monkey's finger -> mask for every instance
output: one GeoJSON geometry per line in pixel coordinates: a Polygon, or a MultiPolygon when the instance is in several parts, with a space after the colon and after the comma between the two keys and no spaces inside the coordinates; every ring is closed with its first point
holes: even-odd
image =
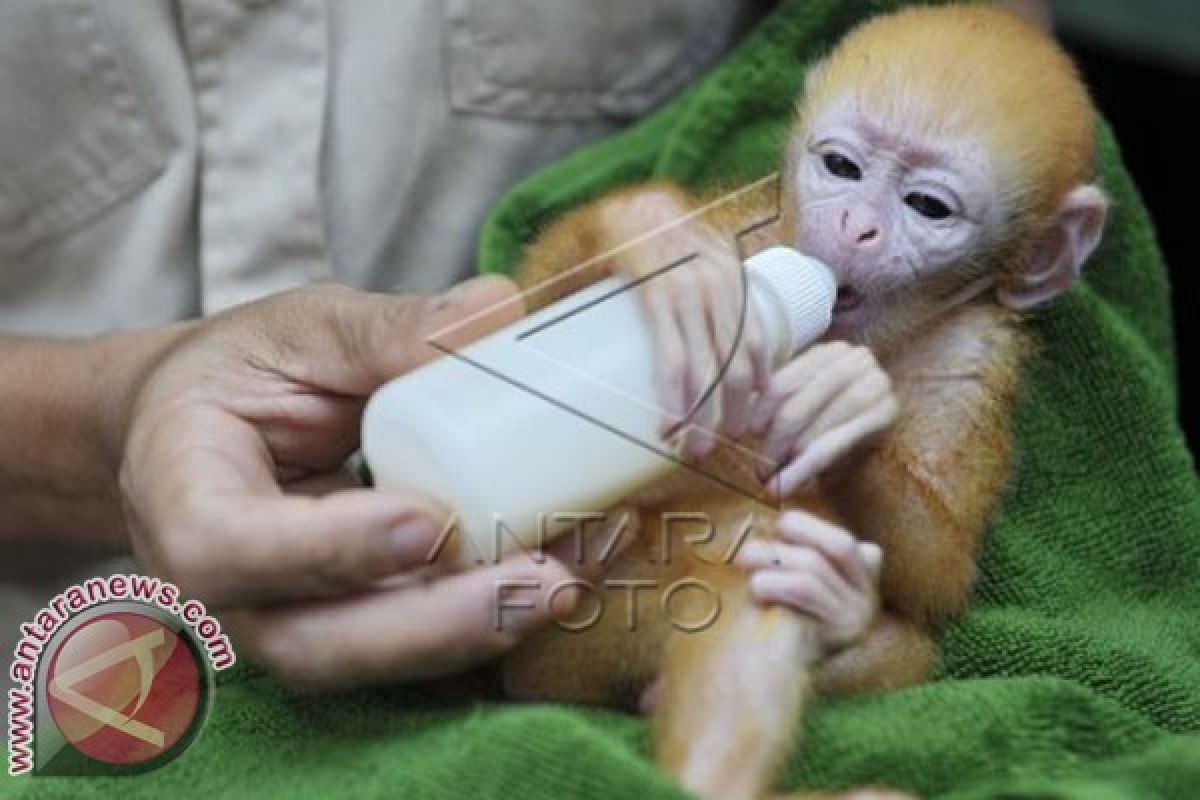
{"type": "Polygon", "coordinates": [[[642,299],[652,333],[654,346],[654,365],[656,388],[662,413],[660,431],[663,436],[669,435],[683,420],[686,412],[685,400],[687,360],[682,337],[678,326],[674,307],[668,295],[656,286],[643,292],[642,299]]]}
{"type": "Polygon", "coordinates": [[[683,336],[687,364],[685,401],[687,406],[686,419],[690,423],[684,443],[684,456],[695,460],[708,454],[715,443],[714,437],[719,411],[719,394],[716,390],[717,363],[704,298],[694,291],[687,291],[677,307],[678,320],[683,336]]]}
{"type": "Polygon", "coordinates": [[[798,574],[812,574],[819,579],[829,600],[830,607],[836,611],[860,602],[864,596],[873,596],[873,588],[861,589],[853,585],[820,555],[810,548],[796,545],[784,545],[781,550],[784,555],[784,568],[798,574]],[[810,566],[808,562],[813,562],[819,566],[810,566]],[[796,566],[789,561],[799,561],[796,566]]]}
{"type": "Polygon", "coordinates": [[[752,574],[749,582],[751,597],[762,603],[779,602],[798,612],[811,614],[819,623],[822,638],[827,648],[840,649],[862,639],[878,609],[878,595],[872,586],[862,591],[853,587],[820,555],[808,548],[794,547],[794,551],[807,552],[805,563],[799,568],[779,570],[763,569],[752,574]]]}
{"type": "Polygon", "coordinates": [[[308,687],[331,687],[431,677],[452,673],[501,654],[553,618],[563,618],[574,610],[563,589],[576,580],[563,565],[548,557],[541,565],[522,554],[493,565],[444,577],[428,583],[365,593],[332,601],[232,612],[223,616],[238,642],[259,662],[290,684],[308,687]]]}
{"type": "Polygon", "coordinates": [[[736,439],[744,435],[748,427],[753,403],[757,368],[754,363],[752,354],[743,330],[742,335],[735,339],[737,345],[732,355],[727,357],[728,362],[721,380],[722,400],[722,430],[729,436],[736,439]]]}
{"type": "Polygon", "coordinates": [[[871,543],[861,542],[847,530],[814,514],[801,510],[790,510],[781,515],[776,525],[777,532],[782,541],[815,549],[853,586],[861,591],[871,591],[874,585],[869,566],[868,556],[864,555],[863,545],[869,545],[878,551],[878,546],[871,543]]]}
{"type": "Polygon", "coordinates": [[[790,493],[803,483],[815,477],[827,469],[864,439],[886,428],[895,419],[896,407],[894,399],[889,396],[873,409],[850,422],[825,434],[817,439],[784,468],[769,484],[768,491],[781,497],[790,493]]]}
{"type": "Polygon", "coordinates": [[[764,604],[777,603],[799,612],[809,614],[822,622],[833,619],[839,604],[837,597],[832,593],[820,577],[806,572],[800,572],[784,569],[763,569],[753,572],[749,580],[750,595],[757,601],[764,604]]]}
{"type": "Polygon", "coordinates": [[[741,303],[737,302],[738,295],[742,290],[741,278],[731,256],[723,253],[725,263],[718,264],[720,287],[710,298],[711,321],[718,364],[721,398],[720,430],[734,439],[741,437],[748,426],[755,378],[755,370],[744,327],[741,303]]]}
{"type": "Polygon", "coordinates": [[[709,274],[708,288],[711,331],[715,349],[721,396],[720,430],[734,439],[740,437],[746,430],[755,376],[755,369],[748,346],[743,315],[745,303],[738,300],[743,291],[743,279],[734,255],[723,247],[718,249],[710,247],[710,254],[705,258],[709,274]]]}
{"type": "Polygon", "coordinates": [[[857,447],[866,439],[887,427],[895,417],[895,402],[889,395],[872,409],[847,423],[824,433],[802,449],[793,453],[786,466],[767,481],[767,492],[777,497],[783,497],[793,492],[802,484],[816,477],[857,447]]]}
{"type": "Polygon", "coordinates": [[[821,362],[823,368],[778,408],[774,420],[766,434],[761,450],[764,465],[776,465],[776,472],[787,459],[789,453],[796,452],[798,442],[804,434],[837,397],[857,378],[857,372],[837,363],[830,364],[821,362]]]}
{"type": "Polygon", "coordinates": [[[784,404],[794,399],[799,392],[807,390],[815,395],[820,389],[810,384],[819,380],[828,382],[841,377],[839,373],[833,373],[826,369],[839,357],[839,350],[844,352],[848,347],[838,342],[828,346],[817,346],[799,355],[771,377],[767,390],[761,396],[753,412],[750,427],[755,434],[762,435],[775,420],[784,404]]]}
{"type": "Polygon", "coordinates": [[[881,370],[873,370],[860,374],[838,393],[803,430],[796,434],[792,442],[792,452],[801,453],[821,436],[852,421],[874,409],[891,394],[890,378],[881,370]]]}
{"type": "Polygon", "coordinates": [[[794,573],[814,576],[820,583],[826,593],[837,603],[850,602],[856,590],[823,553],[812,547],[775,541],[757,540],[747,543],[739,552],[733,563],[747,570],[784,570],[794,573]]]}
{"type": "Polygon", "coordinates": [[[858,545],[860,556],[873,583],[877,585],[881,577],[884,559],[883,549],[877,543],[866,541],[860,541],[858,545]]]}
{"type": "Polygon", "coordinates": [[[702,316],[708,338],[709,356],[697,393],[697,403],[704,403],[704,414],[694,419],[705,429],[697,434],[699,452],[706,455],[715,446],[718,431],[725,430],[729,412],[727,404],[729,382],[747,381],[747,365],[739,362],[737,350],[737,310],[732,293],[736,278],[735,265],[721,246],[710,243],[703,248],[697,271],[697,291],[703,302],[702,316]]]}
{"type": "MultiPolygon", "coordinates": [[[[744,326],[747,345],[754,371],[754,381],[753,388],[760,396],[766,392],[769,386],[772,375],[771,355],[768,351],[766,345],[766,338],[759,320],[756,315],[747,313],[745,317],[744,326]]],[[[751,407],[747,421],[748,427],[752,427],[755,409],[751,407]]]]}

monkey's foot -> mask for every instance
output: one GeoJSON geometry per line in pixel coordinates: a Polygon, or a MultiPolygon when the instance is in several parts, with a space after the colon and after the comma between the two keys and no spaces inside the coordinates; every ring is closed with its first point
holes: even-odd
{"type": "Polygon", "coordinates": [[[802,792],[776,796],[771,800],[920,800],[917,797],[908,793],[894,790],[877,788],[863,788],[841,792],[802,792]]]}

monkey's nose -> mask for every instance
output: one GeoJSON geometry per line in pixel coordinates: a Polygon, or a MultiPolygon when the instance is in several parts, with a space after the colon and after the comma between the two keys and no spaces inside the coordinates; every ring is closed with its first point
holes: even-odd
{"type": "Polygon", "coordinates": [[[858,248],[871,248],[877,246],[881,237],[880,228],[873,214],[859,210],[852,211],[848,209],[843,212],[840,223],[843,240],[846,244],[858,248]]]}

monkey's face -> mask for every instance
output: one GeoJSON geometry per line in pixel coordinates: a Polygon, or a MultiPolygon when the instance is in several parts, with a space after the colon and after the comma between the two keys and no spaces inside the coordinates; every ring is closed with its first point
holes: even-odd
{"type": "Polygon", "coordinates": [[[799,127],[792,139],[787,180],[794,195],[795,245],[832,267],[840,287],[831,336],[864,342],[884,323],[891,329],[922,316],[923,307],[930,308],[979,276],[982,266],[974,263],[1002,211],[992,188],[996,181],[982,145],[961,133],[939,135],[927,126],[905,126],[873,117],[857,103],[846,102],[831,106],[799,127]]]}

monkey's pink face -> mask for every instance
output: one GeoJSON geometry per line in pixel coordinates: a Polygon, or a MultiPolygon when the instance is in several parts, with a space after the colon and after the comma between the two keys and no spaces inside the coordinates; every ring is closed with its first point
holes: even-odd
{"type": "Polygon", "coordinates": [[[943,141],[883,126],[849,104],[821,115],[793,139],[791,158],[793,188],[797,198],[797,247],[828,264],[837,276],[840,288],[831,336],[862,341],[887,310],[905,298],[919,281],[927,296],[938,285],[950,293],[968,280],[968,262],[984,245],[989,232],[995,229],[994,181],[981,148],[973,142],[943,141]]]}

